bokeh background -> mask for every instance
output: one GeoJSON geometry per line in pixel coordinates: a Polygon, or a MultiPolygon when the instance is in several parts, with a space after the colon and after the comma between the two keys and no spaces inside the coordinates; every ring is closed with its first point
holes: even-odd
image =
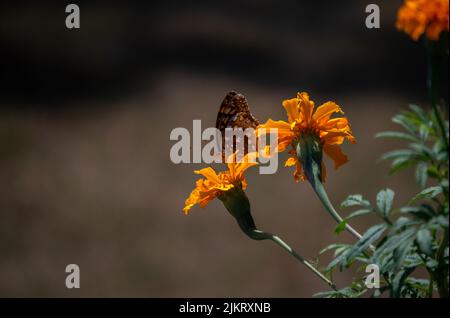
{"type": "MultiPolygon", "coordinates": [[[[375,140],[374,133],[395,127],[390,118],[411,103],[427,105],[425,53],[423,47],[395,29],[396,12],[402,0],[377,1],[381,11],[381,29],[367,29],[364,24],[367,1],[285,1],[266,0],[194,1],[169,0],[145,2],[76,1],[81,10],[81,30],[65,29],[65,2],[1,1],[0,11],[0,296],[7,297],[119,297],[309,297],[328,288],[291,257],[270,242],[251,241],[245,236],[217,199],[204,209],[194,208],[189,216],[181,214],[185,199],[193,188],[196,177],[192,171],[203,165],[174,165],[169,158],[171,130],[176,127],[192,128],[192,119],[202,119],[204,128],[215,125],[216,113],[223,97],[231,88],[247,95],[254,115],[262,121],[270,118],[284,119],[281,100],[295,95],[298,90],[307,90],[318,104],[332,99],[342,106],[351,122],[358,144],[343,146],[352,161],[335,172],[328,161],[329,175],[326,186],[333,202],[338,205],[349,193],[361,193],[373,200],[379,188],[395,188],[397,205],[419,190],[409,172],[388,177],[388,164],[376,161],[382,153],[397,146],[396,142],[375,140]],[[72,262],[81,267],[81,289],[68,291],[65,286],[65,266],[72,262]]],[[[256,168],[248,173],[248,193],[257,225],[262,229],[278,234],[307,258],[314,259],[320,249],[331,242],[352,242],[348,234],[334,235],[335,225],[306,183],[295,184],[290,170],[281,165],[277,174],[259,176],[256,168]]],[[[354,227],[363,232],[376,218],[354,219],[354,227]]],[[[356,272],[348,271],[334,276],[338,286],[347,283],[356,272]]],[[[330,259],[328,255],[319,260],[324,267],[330,259]]]]}

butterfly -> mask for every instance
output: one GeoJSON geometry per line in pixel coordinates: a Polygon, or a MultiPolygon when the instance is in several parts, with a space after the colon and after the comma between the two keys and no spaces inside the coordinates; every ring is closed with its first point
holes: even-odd
{"type": "MultiPolygon", "coordinates": [[[[216,123],[216,128],[221,132],[222,138],[222,157],[224,159],[226,142],[225,141],[225,128],[240,128],[244,129],[251,128],[256,129],[260,122],[251,114],[249,105],[245,96],[234,91],[230,91],[223,100],[218,112],[216,123]]],[[[233,136],[233,148],[232,153],[239,149],[239,144],[243,141],[233,136]]],[[[244,154],[248,153],[248,150],[251,143],[246,135],[244,138],[244,154]]]]}

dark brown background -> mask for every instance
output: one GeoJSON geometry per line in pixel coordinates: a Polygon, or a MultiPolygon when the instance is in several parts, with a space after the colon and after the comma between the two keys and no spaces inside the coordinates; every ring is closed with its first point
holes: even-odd
{"type": "MultiPolygon", "coordinates": [[[[359,144],[343,146],[352,161],[335,172],[328,160],[329,177],[326,185],[332,200],[336,205],[351,193],[361,193],[373,199],[379,189],[387,186],[396,190],[396,205],[402,204],[418,190],[410,173],[387,177],[387,163],[376,163],[382,153],[398,145],[394,142],[374,140],[375,132],[396,127],[389,120],[410,102],[426,105],[425,75],[425,54],[423,47],[394,29],[396,12],[402,1],[377,1],[381,8],[381,30],[365,29],[365,1],[219,1],[218,2],[154,1],[150,4],[89,1],[77,2],[81,9],[81,30],[65,29],[65,3],[3,2],[0,6],[0,296],[24,296],[255,297],[308,297],[316,292],[326,290],[326,286],[291,257],[271,243],[251,241],[242,233],[217,199],[204,209],[196,207],[188,217],[182,214],[183,202],[192,189],[196,178],[192,171],[202,165],[173,165],[169,157],[169,132],[176,127],[192,127],[192,119],[202,119],[205,127],[214,125],[216,112],[223,96],[232,89],[245,93],[255,116],[261,120],[286,118],[280,101],[296,94],[297,90],[307,90],[318,104],[332,99],[343,106],[359,144]],[[75,263],[81,266],[81,290],[65,289],[65,265],[75,263]]],[[[308,184],[294,184],[291,169],[283,168],[281,162],[278,174],[259,176],[256,168],[248,173],[248,192],[256,221],[260,228],[280,235],[304,256],[314,258],[322,247],[334,241],[353,241],[347,234],[335,235],[333,222],[321,206],[308,184]]],[[[350,271],[335,275],[338,286],[348,283],[354,273],[350,271]]],[[[371,217],[353,221],[361,232],[377,219],[371,217]]],[[[325,257],[320,265],[325,266],[329,258],[325,257]]]]}

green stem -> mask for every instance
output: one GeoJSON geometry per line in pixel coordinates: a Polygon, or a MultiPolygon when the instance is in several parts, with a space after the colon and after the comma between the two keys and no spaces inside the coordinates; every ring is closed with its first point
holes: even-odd
{"type": "MultiPolygon", "coordinates": [[[[320,139],[316,136],[307,136],[300,137],[297,141],[295,147],[298,159],[303,167],[304,174],[327,211],[338,224],[342,223],[344,220],[338,213],[333,206],[322,183],[322,171],[321,166],[323,158],[322,157],[322,148],[320,139]]],[[[347,223],[345,223],[345,229],[359,240],[363,237],[360,234],[347,223]]],[[[370,250],[375,251],[375,247],[370,244],[370,250]]]]}
{"type": "MultiPolygon", "coordinates": [[[[332,204],[329,198],[321,180],[320,173],[320,169],[315,161],[310,161],[310,169],[305,169],[306,176],[312,187],[320,200],[327,211],[333,218],[338,224],[339,224],[345,220],[341,217],[332,204]]],[[[362,238],[362,235],[347,223],[345,225],[345,229],[351,234],[359,240],[362,238]]],[[[375,247],[372,245],[368,246],[373,253],[375,251],[375,247]]]]}
{"type": "Polygon", "coordinates": [[[276,235],[258,230],[257,229],[251,213],[250,203],[242,188],[243,187],[236,187],[231,190],[224,192],[219,198],[230,213],[236,220],[242,231],[250,238],[256,240],[271,240],[281,247],[294,257],[304,265],[323,281],[332,288],[337,291],[336,286],[313,266],[276,235]]]}
{"type": "Polygon", "coordinates": [[[251,238],[255,240],[270,240],[274,242],[303,264],[324,282],[334,290],[337,291],[337,287],[326,277],[319,271],[310,263],[301,256],[279,237],[270,233],[264,232],[256,229],[250,230],[246,227],[245,229],[241,227],[247,235],[251,238]]]}
{"type": "MultiPolygon", "coordinates": [[[[338,223],[340,223],[344,221],[344,220],[338,213],[335,209],[330,200],[324,187],[322,182],[315,180],[313,187],[313,188],[315,192],[326,209],[329,213],[335,220],[338,223]]],[[[346,230],[354,236],[359,239],[363,236],[359,233],[353,228],[348,224],[345,225],[346,230]]]]}
{"type": "Polygon", "coordinates": [[[437,254],[437,259],[439,264],[437,270],[436,281],[440,298],[449,298],[449,287],[448,280],[449,270],[448,266],[445,261],[445,251],[448,246],[449,242],[449,232],[448,228],[446,228],[440,245],[437,254]]]}

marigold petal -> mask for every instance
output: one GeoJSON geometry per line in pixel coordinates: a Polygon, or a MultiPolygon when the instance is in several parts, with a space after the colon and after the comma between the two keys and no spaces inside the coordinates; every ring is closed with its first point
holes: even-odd
{"type": "Polygon", "coordinates": [[[247,187],[247,182],[245,178],[244,177],[241,181],[241,186],[244,191],[247,187]]]}
{"type": "Polygon", "coordinates": [[[295,157],[296,159],[296,168],[294,172],[294,178],[296,182],[303,181],[305,180],[305,177],[302,170],[302,166],[299,160],[295,157]]]}
{"type": "Polygon", "coordinates": [[[286,111],[288,118],[289,123],[293,123],[295,121],[299,118],[299,107],[298,109],[299,100],[296,98],[291,98],[293,99],[284,100],[282,104],[286,111]]]}
{"type": "Polygon", "coordinates": [[[305,92],[301,92],[300,94],[299,92],[297,97],[299,100],[299,108],[301,115],[302,120],[307,124],[309,124],[312,118],[312,116],[314,109],[314,102],[309,100],[309,95],[305,92]]]}
{"type": "Polygon", "coordinates": [[[203,169],[194,171],[194,173],[202,175],[210,181],[214,183],[220,183],[220,180],[213,168],[209,167],[203,169]]]}
{"type": "Polygon", "coordinates": [[[285,163],[285,167],[290,167],[296,165],[297,161],[298,160],[294,157],[289,157],[285,163]]]}
{"type": "Polygon", "coordinates": [[[348,157],[343,153],[340,146],[336,145],[325,144],[323,148],[324,152],[334,161],[334,165],[335,169],[337,169],[348,161],[348,157]]]}
{"type": "Polygon", "coordinates": [[[271,119],[268,119],[266,123],[258,126],[258,130],[261,129],[266,129],[266,134],[270,133],[269,129],[278,129],[278,132],[284,132],[286,133],[292,130],[290,128],[290,123],[286,122],[281,120],[275,121],[271,119]]]}
{"type": "Polygon", "coordinates": [[[313,116],[313,119],[319,122],[324,122],[328,121],[332,114],[340,112],[342,114],[344,113],[343,112],[341,108],[335,103],[330,101],[325,103],[318,107],[313,116]]]}
{"type": "Polygon", "coordinates": [[[258,164],[256,161],[256,153],[250,153],[245,155],[242,161],[242,162],[236,164],[235,169],[234,181],[235,180],[242,180],[244,172],[249,168],[258,164]]]}

